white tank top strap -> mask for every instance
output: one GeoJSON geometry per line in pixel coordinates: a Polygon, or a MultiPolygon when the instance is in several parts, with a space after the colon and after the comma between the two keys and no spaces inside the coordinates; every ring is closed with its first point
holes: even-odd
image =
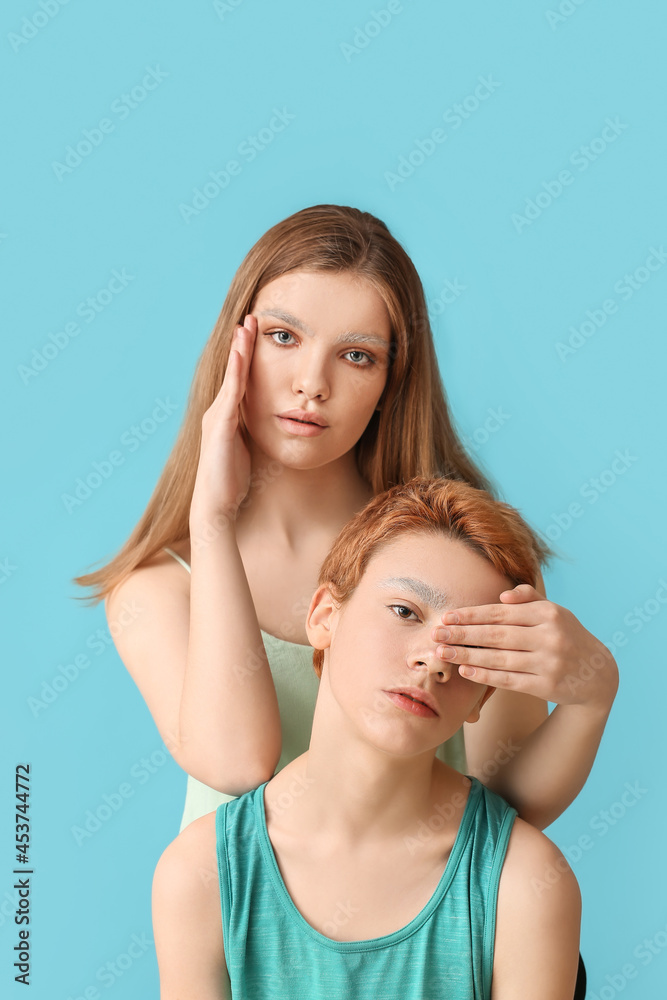
{"type": "Polygon", "coordinates": [[[189,564],[179,555],[170,548],[164,546],[164,550],[171,555],[189,572],[191,572],[191,568],[189,564]]]}

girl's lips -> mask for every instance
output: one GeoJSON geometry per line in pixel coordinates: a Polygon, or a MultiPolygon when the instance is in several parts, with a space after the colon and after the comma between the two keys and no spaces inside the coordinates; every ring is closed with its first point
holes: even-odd
{"type": "Polygon", "coordinates": [[[384,691],[388,698],[398,707],[408,712],[424,718],[430,718],[437,717],[437,714],[429,707],[421,702],[415,701],[403,694],[391,691],[384,691]]]}
{"type": "Polygon", "coordinates": [[[303,422],[295,419],[287,418],[277,415],[278,420],[283,429],[290,433],[303,436],[316,436],[323,433],[328,427],[322,426],[316,424],[303,422]]]}

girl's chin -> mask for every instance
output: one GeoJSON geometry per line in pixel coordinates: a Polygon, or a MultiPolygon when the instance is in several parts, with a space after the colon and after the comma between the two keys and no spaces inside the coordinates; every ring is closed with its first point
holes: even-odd
{"type": "Polygon", "coordinates": [[[308,471],[323,467],[339,460],[355,447],[356,441],[352,442],[348,448],[333,448],[331,439],[325,442],[324,437],[330,434],[329,428],[322,434],[310,436],[285,433],[280,431],[274,418],[271,425],[271,417],[261,421],[261,426],[252,425],[246,429],[251,441],[251,456],[255,462],[262,459],[271,462],[278,462],[286,468],[303,471],[308,471]]]}

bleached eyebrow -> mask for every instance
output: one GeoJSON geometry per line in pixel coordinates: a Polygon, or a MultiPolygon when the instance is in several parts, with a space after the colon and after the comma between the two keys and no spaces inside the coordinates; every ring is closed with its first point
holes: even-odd
{"type": "MultiPolygon", "coordinates": [[[[334,341],[334,346],[343,343],[362,343],[373,344],[382,347],[389,347],[389,343],[386,339],[375,334],[352,331],[348,331],[339,335],[334,341]]],[[[301,332],[309,336],[314,336],[314,332],[303,322],[288,312],[278,309],[258,311],[257,316],[272,316],[296,328],[301,332]]]]}
{"type": "Polygon", "coordinates": [[[449,596],[421,580],[413,578],[389,578],[379,582],[377,586],[386,589],[403,589],[411,591],[415,595],[432,610],[437,612],[444,611],[450,603],[449,596]]]}

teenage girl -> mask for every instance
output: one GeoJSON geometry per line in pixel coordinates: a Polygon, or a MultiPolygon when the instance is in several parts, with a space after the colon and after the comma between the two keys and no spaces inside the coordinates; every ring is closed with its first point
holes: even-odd
{"type": "MultiPolygon", "coordinates": [[[[415,475],[445,475],[496,492],[467,454],[452,424],[441,383],[422,285],[410,258],[380,219],[346,206],[320,205],[304,209],[272,227],[250,250],[234,277],[217,322],[198,364],[182,429],[142,518],[120,552],[105,566],[74,581],[96,588],[92,600],[103,599],[118,651],[146,701],[163,740],[189,777],[182,826],[263,782],[307,749],[317,688],[304,621],[322,560],[342,527],[372,496],[415,475]],[[122,614],[130,604],[139,612],[122,614]]],[[[437,751],[440,758],[464,773],[477,776],[539,830],[551,824],[576,797],[590,772],[618,685],[618,667],[608,650],[567,610],[547,600],[541,575],[536,589],[524,584],[501,595],[501,604],[451,610],[431,635],[438,652],[465,676],[498,689],[474,727],[465,725],[437,751]]],[[[537,538],[543,563],[550,552],[537,538]]]]}

